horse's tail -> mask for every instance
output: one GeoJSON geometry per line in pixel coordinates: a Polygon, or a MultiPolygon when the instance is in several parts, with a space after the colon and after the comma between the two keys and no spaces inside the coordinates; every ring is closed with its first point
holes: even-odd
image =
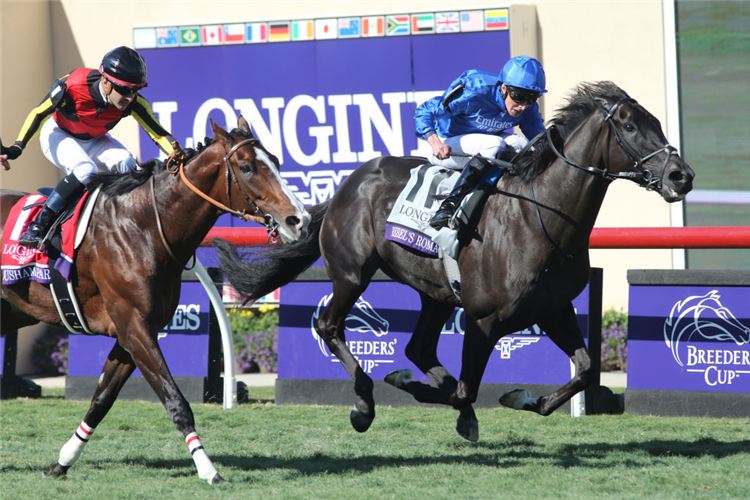
{"type": "Polygon", "coordinates": [[[221,239],[213,239],[212,243],[218,255],[220,267],[231,285],[245,302],[258,299],[293,280],[301,273],[311,266],[320,256],[319,237],[321,227],[330,202],[330,200],[308,208],[311,218],[308,237],[301,242],[292,244],[280,244],[274,247],[260,246],[249,247],[240,254],[236,245],[221,239]]]}

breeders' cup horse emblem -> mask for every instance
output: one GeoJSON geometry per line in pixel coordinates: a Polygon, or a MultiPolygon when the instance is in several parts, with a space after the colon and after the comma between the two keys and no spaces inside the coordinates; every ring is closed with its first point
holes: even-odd
{"type": "MultiPolygon", "coordinates": [[[[364,333],[373,332],[378,338],[386,335],[389,331],[389,322],[377,313],[370,303],[359,297],[351,311],[347,316],[345,320],[345,331],[364,333]]],[[[311,319],[311,327],[312,335],[316,340],[322,353],[328,357],[329,353],[324,341],[316,332],[315,326],[321,313],[329,304],[334,294],[330,294],[322,297],[311,319]]]]}
{"type": "Polygon", "coordinates": [[[680,343],[689,341],[696,334],[705,339],[724,342],[734,342],[739,346],[750,343],[750,327],[746,326],[739,321],[728,308],[721,304],[719,295],[716,289],[703,296],[692,296],[682,301],[678,301],[673,307],[664,325],[664,339],[666,344],[671,350],[674,358],[680,366],[684,366],[678,350],[680,343]]]}

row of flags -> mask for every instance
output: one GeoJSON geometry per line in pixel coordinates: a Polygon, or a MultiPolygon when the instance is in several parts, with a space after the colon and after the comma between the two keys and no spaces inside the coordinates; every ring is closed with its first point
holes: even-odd
{"type": "Polygon", "coordinates": [[[499,9],[353,17],[284,21],[219,24],[200,26],[160,27],[152,28],[134,28],[134,49],[167,48],[193,46],[319,40],[373,37],[507,30],[509,26],[508,8],[499,9]]]}

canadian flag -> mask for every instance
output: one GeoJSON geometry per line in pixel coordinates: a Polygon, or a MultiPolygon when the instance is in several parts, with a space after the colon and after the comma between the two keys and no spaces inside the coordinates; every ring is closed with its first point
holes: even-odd
{"type": "Polygon", "coordinates": [[[203,45],[218,45],[223,43],[223,27],[219,25],[213,26],[206,26],[202,27],[202,41],[203,45]]]}

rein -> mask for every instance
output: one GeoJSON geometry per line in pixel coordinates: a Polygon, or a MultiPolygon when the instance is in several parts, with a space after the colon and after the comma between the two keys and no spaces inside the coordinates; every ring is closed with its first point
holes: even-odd
{"type": "Polygon", "coordinates": [[[251,198],[245,192],[240,185],[236,174],[231,164],[230,160],[234,153],[246,144],[250,144],[254,146],[258,142],[256,138],[248,138],[234,145],[230,150],[223,158],[226,167],[227,187],[227,197],[231,206],[231,183],[233,181],[248,203],[254,208],[255,214],[253,215],[238,211],[212,198],[201,191],[187,179],[184,168],[186,162],[182,161],[178,162],[177,167],[173,170],[169,168],[174,159],[170,158],[167,163],[167,171],[171,174],[179,173],[181,179],[188,188],[208,202],[221,210],[245,221],[251,221],[265,226],[269,236],[268,239],[269,244],[274,245],[279,241],[280,237],[278,231],[279,225],[270,214],[265,214],[251,198]]]}
{"type": "MultiPolygon", "coordinates": [[[[150,188],[152,203],[154,210],[157,226],[159,236],[169,255],[175,263],[182,267],[183,265],[174,254],[171,249],[171,247],[166,238],[161,221],[156,202],[154,186],[154,176],[152,175],[150,179],[150,188]]],[[[197,260],[194,253],[193,256],[193,264],[182,268],[189,271],[195,267],[197,260]]]]}

